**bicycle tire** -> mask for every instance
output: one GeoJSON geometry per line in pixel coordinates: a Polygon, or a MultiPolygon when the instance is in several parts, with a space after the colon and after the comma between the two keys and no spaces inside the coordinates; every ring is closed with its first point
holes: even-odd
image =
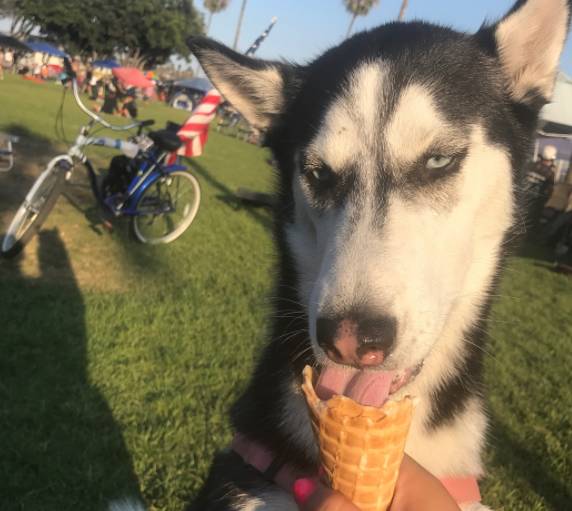
{"type": "Polygon", "coordinates": [[[55,205],[63,189],[66,179],[66,172],[70,169],[64,163],[68,164],[67,160],[59,160],[42,172],[28,193],[25,199],[18,209],[2,241],[0,253],[3,257],[12,258],[19,254],[34,235],[38,232],[55,205]],[[35,205],[35,211],[30,209],[30,205],[35,205]],[[30,213],[34,214],[33,218],[29,219],[30,213]]]}
{"type": "MultiPolygon", "coordinates": [[[[201,196],[200,187],[196,178],[187,171],[175,171],[165,176],[161,176],[151,183],[138,200],[136,207],[138,214],[131,218],[131,230],[137,240],[146,244],[164,244],[169,243],[177,239],[188,229],[195,218],[199,208],[201,196]],[[169,228],[170,215],[174,212],[162,211],[165,199],[161,197],[162,192],[161,187],[173,188],[175,182],[189,184],[192,196],[188,202],[181,202],[182,216],[181,220],[173,230],[169,228]],[[149,235],[151,224],[157,221],[166,223],[164,228],[157,224],[153,227],[158,228],[160,235],[149,235]],[[150,207],[154,208],[155,212],[145,213],[150,207]]],[[[166,191],[169,196],[171,191],[179,193],[180,189],[166,191]]],[[[177,203],[171,205],[177,210],[177,203]]],[[[179,200],[178,196],[175,201],[179,200]]]]}

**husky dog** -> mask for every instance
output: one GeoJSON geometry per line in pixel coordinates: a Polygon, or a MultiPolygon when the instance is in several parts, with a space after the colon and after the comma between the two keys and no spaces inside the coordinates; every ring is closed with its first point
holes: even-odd
{"type": "MultiPolygon", "coordinates": [[[[262,130],[279,166],[275,230],[279,267],[270,342],[263,352],[249,386],[230,412],[235,430],[291,469],[307,474],[317,472],[318,454],[300,384],[302,369],[307,364],[323,369],[343,365],[369,371],[393,371],[392,394],[417,396],[418,401],[405,452],[438,477],[482,476],[487,420],[483,399],[482,373],[486,320],[508,240],[519,217],[519,188],[541,107],[551,99],[560,56],[570,24],[571,0],[518,0],[505,17],[471,35],[423,22],[392,23],[355,35],[306,66],[250,59],[206,38],[193,39],[188,43],[212,82],[252,125],[262,130]]],[[[298,509],[291,496],[232,449],[217,455],[205,485],[190,508],[199,511],[282,511],[298,509]]],[[[486,510],[482,503],[464,503],[464,509],[486,510]]]]}

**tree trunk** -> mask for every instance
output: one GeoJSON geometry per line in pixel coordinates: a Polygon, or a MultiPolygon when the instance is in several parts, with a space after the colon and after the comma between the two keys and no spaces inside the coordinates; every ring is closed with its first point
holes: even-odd
{"type": "Polygon", "coordinates": [[[354,13],[351,19],[346,36],[347,39],[350,35],[355,21],[357,17],[357,13],[354,13]]]}
{"type": "Polygon", "coordinates": [[[399,21],[403,21],[404,19],[406,10],[408,6],[409,0],[403,0],[400,10],[398,18],[399,21]]]}
{"type": "Polygon", "coordinates": [[[248,0],[243,0],[241,8],[238,22],[234,41],[233,48],[235,50],[237,50],[238,43],[244,14],[247,1],[248,0]]]}

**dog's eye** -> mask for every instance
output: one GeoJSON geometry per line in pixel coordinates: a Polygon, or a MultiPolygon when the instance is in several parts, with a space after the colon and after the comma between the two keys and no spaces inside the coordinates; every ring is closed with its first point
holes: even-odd
{"type": "Polygon", "coordinates": [[[453,158],[442,155],[435,155],[431,157],[426,161],[425,167],[430,170],[436,170],[443,169],[449,166],[453,162],[453,158]]]}
{"type": "Polygon", "coordinates": [[[318,167],[312,167],[306,171],[306,176],[312,181],[318,184],[326,184],[331,182],[334,178],[334,172],[325,165],[322,165],[318,167]]]}

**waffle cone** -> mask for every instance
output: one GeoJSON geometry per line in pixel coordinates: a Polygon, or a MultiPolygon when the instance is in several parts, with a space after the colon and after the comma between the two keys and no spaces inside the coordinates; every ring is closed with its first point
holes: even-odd
{"type": "Polygon", "coordinates": [[[326,401],[322,401],[314,390],[312,369],[308,366],[304,368],[302,388],[311,412],[313,428],[319,443],[322,465],[323,469],[331,488],[340,492],[348,498],[362,511],[386,511],[392,500],[400,466],[403,458],[406,439],[412,416],[413,404],[410,398],[406,397],[399,401],[389,401],[379,408],[359,404],[347,397],[337,395],[326,401]]]}

